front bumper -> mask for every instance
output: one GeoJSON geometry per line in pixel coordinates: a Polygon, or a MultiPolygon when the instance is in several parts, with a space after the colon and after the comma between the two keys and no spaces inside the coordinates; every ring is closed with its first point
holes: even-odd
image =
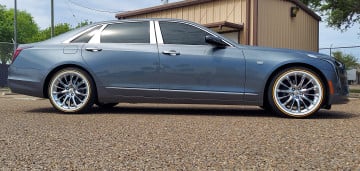
{"type": "Polygon", "coordinates": [[[332,64],[334,68],[335,72],[333,75],[332,79],[330,80],[333,84],[333,90],[334,90],[330,97],[329,102],[330,106],[332,104],[345,104],[349,102],[348,96],[349,94],[349,89],[347,77],[347,73],[344,64],[341,63],[337,61],[334,61],[332,64]]]}

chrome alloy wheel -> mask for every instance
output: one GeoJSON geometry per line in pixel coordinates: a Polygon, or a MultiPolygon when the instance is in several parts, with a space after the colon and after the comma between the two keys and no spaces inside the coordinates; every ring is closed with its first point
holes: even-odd
{"type": "Polygon", "coordinates": [[[295,69],[286,72],[282,74],[277,78],[273,87],[273,99],[278,109],[288,116],[300,117],[304,117],[310,115],[315,112],[319,109],[324,97],[324,89],[321,81],[319,77],[312,73],[306,70],[299,69],[295,69]]]}
{"type": "Polygon", "coordinates": [[[56,108],[64,112],[76,112],[81,110],[88,103],[91,93],[91,89],[89,81],[84,74],[76,70],[65,70],[56,74],[51,81],[50,84],[49,96],[52,103],[56,108]]]}

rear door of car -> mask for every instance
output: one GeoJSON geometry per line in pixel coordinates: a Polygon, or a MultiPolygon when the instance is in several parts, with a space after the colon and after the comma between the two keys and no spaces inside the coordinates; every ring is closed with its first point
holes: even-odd
{"type": "Polygon", "coordinates": [[[243,54],[241,50],[235,47],[229,46],[225,48],[218,48],[205,42],[205,36],[211,33],[188,23],[177,22],[173,21],[155,21],[155,26],[157,35],[160,60],[160,96],[170,99],[182,100],[188,102],[187,100],[204,100],[208,103],[222,101],[243,101],[245,79],[245,62],[243,54]]]}
{"type": "Polygon", "coordinates": [[[102,88],[107,90],[112,95],[124,97],[156,97],[159,90],[158,77],[159,73],[158,69],[159,63],[159,59],[157,45],[154,36],[154,28],[152,22],[146,21],[138,21],[134,22],[125,22],[113,23],[105,25],[100,30],[89,42],[82,47],[82,55],[84,59],[101,82],[102,88]]]}

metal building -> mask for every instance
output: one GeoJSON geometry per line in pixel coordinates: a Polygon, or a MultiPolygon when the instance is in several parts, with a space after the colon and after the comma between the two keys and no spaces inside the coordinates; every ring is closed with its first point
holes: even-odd
{"type": "Polygon", "coordinates": [[[117,14],[116,16],[118,19],[141,18],[175,18],[193,21],[204,25],[239,43],[249,45],[296,49],[314,51],[318,51],[319,47],[319,25],[320,17],[306,6],[298,0],[186,0],[177,2],[117,14]]]}

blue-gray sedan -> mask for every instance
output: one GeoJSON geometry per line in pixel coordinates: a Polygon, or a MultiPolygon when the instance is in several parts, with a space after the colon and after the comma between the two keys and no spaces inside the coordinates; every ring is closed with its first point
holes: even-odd
{"type": "Polygon", "coordinates": [[[120,102],[180,103],[250,105],[256,105],[278,114],[293,117],[304,117],[314,114],[321,108],[330,109],[332,104],[347,102],[348,86],[344,65],[327,55],[312,52],[245,46],[237,44],[202,26],[188,21],[169,19],[137,19],[100,22],[71,31],[49,40],[37,43],[21,45],[15,52],[9,71],[8,83],[13,92],[34,96],[48,98],[54,107],[62,112],[79,113],[88,112],[95,103],[100,107],[111,107],[120,102]]]}

